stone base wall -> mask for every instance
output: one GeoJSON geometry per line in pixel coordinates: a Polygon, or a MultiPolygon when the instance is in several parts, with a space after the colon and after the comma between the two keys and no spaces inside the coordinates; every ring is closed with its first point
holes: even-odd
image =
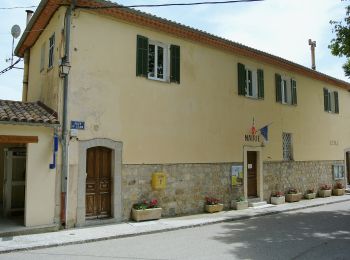
{"type": "MultiPolygon", "coordinates": [[[[293,161],[291,162],[264,162],[263,167],[263,174],[264,200],[270,201],[271,193],[278,191],[287,192],[289,188],[295,188],[304,194],[309,189],[313,189],[317,192],[321,184],[327,184],[332,185],[337,182],[333,178],[333,170],[332,168],[333,164],[343,164],[345,161],[311,161],[297,162],[293,161]]],[[[345,185],[345,179],[340,181],[345,185]]]]}
{"type": "MultiPolygon", "coordinates": [[[[166,217],[202,213],[204,212],[205,197],[209,196],[217,198],[223,203],[225,209],[230,209],[230,205],[231,201],[244,194],[242,186],[231,187],[231,166],[238,163],[220,163],[216,164],[180,164],[158,165],[122,165],[122,183],[123,219],[126,220],[130,219],[130,213],[133,204],[146,200],[157,199],[163,210],[162,216],[166,217]],[[153,172],[164,172],[167,176],[167,180],[166,189],[159,191],[152,190],[151,181],[153,172]]],[[[316,192],[322,184],[334,184],[332,169],[333,164],[345,163],[342,161],[312,161],[308,162],[263,162],[263,186],[264,200],[270,201],[271,193],[277,191],[282,191],[286,192],[291,187],[296,188],[303,193],[308,189],[313,188],[316,192]]]]}
{"type": "Polygon", "coordinates": [[[196,214],[204,212],[205,197],[209,196],[217,198],[223,203],[225,209],[229,209],[231,200],[243,193],[242,187],[232,188],[231,183],[231,167],[234,163],[224,163],[220,164],[183,164],[161,165],[123,165],[122,172],[123,218],[129,220],[132,205],[143,200],[157,199],[160,205],[163,209],[162,215],[165,217],[179,215],[196,214]],[[167,176],[166,190],[157,191],[153,191],[151,184],[152,172],[164,172],[167,176]]]}

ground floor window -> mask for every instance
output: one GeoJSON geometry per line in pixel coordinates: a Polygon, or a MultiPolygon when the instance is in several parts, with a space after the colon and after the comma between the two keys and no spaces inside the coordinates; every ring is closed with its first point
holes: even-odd
{"type": "Polygon", "coordinates": [[[283,152],[283,160],[288,161],[293,160],[292,149],[292,134],[290,133],[282,133],[283,152]]]}
{"type": "Polygon", "coordinates": [[[344,169],[344,165],[340,165],[341,164],[337,165],[333,165],[333,177],[335,180],[344,179],[344,175],[345,173],[344,169]]]}

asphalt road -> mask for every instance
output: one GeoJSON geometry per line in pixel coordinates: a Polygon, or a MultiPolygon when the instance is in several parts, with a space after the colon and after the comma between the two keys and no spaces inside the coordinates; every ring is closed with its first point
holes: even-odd
{"type": "Polygon", "coordinates": [[[277,259],[350,259],[350,202],[345,202],[286,213],[245,220],[161,233],[105,241],[52,248],[0,255],[0,259],[75,259],[116,259],[127,260],[132,259],[145,260],[158,259],[162,260],[169,259],[231,259],[264,259],[268,260],[277,259]]]}

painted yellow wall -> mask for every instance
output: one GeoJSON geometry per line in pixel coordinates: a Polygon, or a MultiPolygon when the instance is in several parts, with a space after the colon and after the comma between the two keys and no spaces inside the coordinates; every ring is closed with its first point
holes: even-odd
{"type": "Polygon", "coordinates": [[[254,116],[258,128],[270,123],[269,142],[263,150],[263,160],[282,160],[282,131],[293,133],[294,160],[335,160],[344,158],[343,149],[350,147],[350,130],[347,126],[350,122],[350,94],[343,90],[312,79],[233,54],[118,21],[84,11],[79,11],[73,21],[72,38],[72,63],[69,98],[70,120],[86,121],[86,130],[79,132],[79,139],[83,140],[100,137],[123,141],[123,163],[131,164],[148,163],[222,162],[243,161],[244,134],[249,131],[254,116]],[[135,76],[136,72],[136,38],[138,34],[168,44],[176,44],[181,46],[181,85],[159,82],[135,76]],[[237,96],[237,62],[264,69],[265,89],[265,100],[258,100],[237,96]],[[275,102],[275,72],[292,77],[297,80],[298,106],[283,105],[275,102]],[[330,114],[323,111],[323,86],[339,91],[340,114],[330,114]],[[330,145],[331,139],[340,142],[337,146],[330,145]]]}
{"type": "Polygon", "coordinates": [[[11,125],[1,125],[0,130],[0,135],[7,135],[38,136],[39,140],[38,144],[28,144],[27,147],[26,182],[25,205],[25,225],[30,226],[54,224],[55,202],[55,188],[56,170],[50,170],[49,165],[52,160],[52,149],[53,131],[51,128],[26,126],[20,125],[15,126],[11,125]]]}
{"type": "Polygon", "coordinates": [[[58,112],[60,111],[60,102],[62,98],[62,87],[61,89],[62,82],[58,75],[58,63],[64,52],[64,47],[62,34],[62,30],[64,27],[64,20],[66,7],[61,7],[54,15],[51,19],[48,25],[42,33],[30,51],[29,74],[28,101],[39,101],[39,100],[54,110],[58,112]],[[49,55],[49,39],[53,34],[55,33],[54,65],[52,68],[48,69],[49,55]],[[45,46],[45,62],[44,69],[40,71],[41,53],[41,49],[44,44],[45,46]]]}

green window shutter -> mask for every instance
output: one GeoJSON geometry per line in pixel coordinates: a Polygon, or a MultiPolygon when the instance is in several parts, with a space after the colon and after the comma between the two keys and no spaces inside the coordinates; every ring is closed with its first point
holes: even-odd
{"type": "Polygon", "coordinates": [[[282,100],[281,84],[282,77],[281,79],[281,75],[277,74],[275,74],[275,79],[276,95],[276,102],[280,102],[281,104],[282,100]]]}
{"type": "Polygon", "coordinates": [[[336,91],[332,92],[334,93],[335,109],[335,113],[339,114],[339,103],[338,92],[336,91]]]}
{"type": "Polygon", "coordinates": [[[238,94],[241,95],[246,95],[246,73],[245,66],[243,64],[239,63],[238,64],[238,94]]]}
{"type": "Polygon", "coordinates": [[[170,48],[170,81],[173,82],[180,83],[180,46],[175,45],[171,45],[170,48]]]}
{"type": "Polygon", "coordinates": [[[264,99],[264,73],[262,69],[258,69],[257,71],[258,85],[258,98],[260,99],[264,99]]]}
{"type": "Polygon", "coordinates": [[[136,75],[138,76],[142,76],[147,77],[148,73],[148,38],[147,38],[143,36],[137,35],[137,52],[136,57],[137,55],[136,66],[136,75]]]}
{"type": "Polygon", "coordinates": [[[291,80],[292,100],[292,105],[297,105],[297,94],[296,81],[292,79],[291,80]]]}
{"type": "Polygon", "coordinates": [[[324,96],[324,111],[328,111],[327,112],[331,109],[328,108],[330,108],[329,99],[329,94],[328,89],[324,88],[323,90],[324,96]]]}

